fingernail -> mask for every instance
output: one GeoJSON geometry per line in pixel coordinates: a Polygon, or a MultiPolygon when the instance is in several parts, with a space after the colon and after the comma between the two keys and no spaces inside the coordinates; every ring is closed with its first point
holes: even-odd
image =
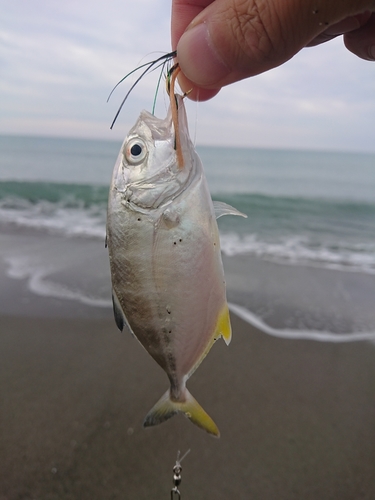
{"type": "Polygon", "coordinates": [[[206,23],[203,22],[187,30],[182,36],[178,44],[177,49],[178,58],[181,67],[186,77],[198,86],[212,86],[216,84],[229,73],[228,69],[219,57],[213,45],[206,23]]]}

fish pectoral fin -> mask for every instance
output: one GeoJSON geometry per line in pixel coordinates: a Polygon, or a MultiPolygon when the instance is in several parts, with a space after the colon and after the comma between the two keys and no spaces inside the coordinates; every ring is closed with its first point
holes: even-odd
{"type": "Polygon", "coordinates": [[[215,338],[222,336],[224,340],[227,345],[231,342],[232,334],[230,319],[229,310],[227,304],[226,304],[219,316],[218,319],[215,330],[215,338]]]}
{"type": "Polygon", "coordinates": [[[213,436],[220,437],[220,433],[218,428],[215,423],[194,398],[186,388],[184,392],[185,401],[173,401],[170,397],[170,391],[168,390],[152,408],[145,418],[143,425],[146,427],[157,425],[169,419],[178,413],[183,413],[193,423],[213,436]]]}
{"type": "Polygon", "coordinates": [[[215,214],[216,219],[220,218],[221,216],[230,215],[240,216],[246,218],[247,218],[247,215],[239,211],[235,208],[229,205],[224,202],[217,201],[213,201],[213,203],[215,214]]]}

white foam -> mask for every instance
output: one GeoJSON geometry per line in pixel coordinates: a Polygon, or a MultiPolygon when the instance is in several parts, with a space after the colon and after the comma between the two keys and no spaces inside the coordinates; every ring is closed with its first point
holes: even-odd
{"type": "Polygon", "coordinates": [[[247,255],[253,255],[269,261],[293,265],[304,265],[349,271],[363,272],[369,274],[375,274],[375,243],[363,244],[356,244],[349,248],[347,244],[337,245],[333,248],[321,246],[315,246],[304,236],[292,236],[281,238],[277,241],[266,241],[259,238],[256,234],[246,235],[241,237],[237,234],[233,233],[223,233],[220,237],[222,251],[226,256],[247,255]]]}
{"type": "Polygon", "coordinates": [[[342,343],[346,342],[369,341],[375,342],[375,332],[336,333],[323,331],[305,330],[279,329],[274,328],[268,325],[260,318],[245,308],[233,303],[228,303],[230,310],[242,319],[255,327],[265,333],[272,336],[287,339],[299,339],[312,340],[321,342],[342,343]]]}
{"type": "Polygon", "coordinates": [[[45,201],[40,201],[35,204],[30,203],[25,200],[12,200],[7,199],[0,203],[0,222],[8,224],[12,224],[18,227],[30,228],[40,230],[44,230],[53,234],[59,234],[67,236],[78,236],[104,239],[105,235],[105,210],[101,207],[71,207],[45,201]]]}
{"type": "MultiPolygon", "coordinates": [[[[375,242],[360,243],[356,242],[335,242],[331,245],[325,242],[315,243],[305,236],[301,235],[293,235],[269,238],[255,234],[246,234],[242,235],[232,232],[221,232],[221,247],[224,254],[228,256],[245,255],[252,255],[269,261],[292,265],[304,265],[316,267],[375,274],[375,242]]],[[[55,203],[44,200],[32,203],[24,199],[8,197],[0,201],[0,223],[10,224],[20,227],[46,231],[48,233],[72,237],[91,238],[104,240],[105,234],[105,228],[106,210],[103,204],[93,205],[86,208],[83,203],[75,202],[74,206],[70,205],[68,200],[55,203]]]]}
{"type": "Polygon", "coordinates": [[[59,298],[60,299],[77,301],[89,306],[100,307],[112,307],[112,302],[109,300],[88,296],[78,290],[73,290],[61,284],[51,281],[48,277],[51,273],[56,271],[56,269],[42,267],[32,262],[26,257],[19,256],[17,257],[7,257],[5,261],[8,267],[6,272],[9,277],[15,279],[22,279],[27,280],[27,284],[29,291],[39,296],[59,298]]]}
{"type": "MultiPolygon", "coordinates": [[[[43,267],[28,257],[24,256],[7,256],[5,260],[7,267],[6,273],[9,278],[27,280],[27,285],[30,292],[43,297],[52,297],[67,300],[77,301],[86,305],[96,307],[112,307],[111,300],[93,297],[85,294],[81,291],[71,289],[64,285],[52,281],[49,277],[52,273],[58,270],[55,268],[43,267]]],[[[273,336],[286,339],[301,339],[335,343],[364,341],[366,340],[375,342],[375,332],[334,333],[325,331],[280,329],[274,328],[268,325],[260,318],[244,307],[233,303],[229,303],[230,310],[242,319],[267,334],[273,336]]]]}

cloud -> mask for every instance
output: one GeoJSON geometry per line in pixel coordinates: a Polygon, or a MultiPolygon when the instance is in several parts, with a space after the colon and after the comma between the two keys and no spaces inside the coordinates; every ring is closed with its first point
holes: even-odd
{"type": "MultiPolygon", "coordinates": [[[[107,130],[119,104],[134,79],[130,78],[117,89],[108,105],[106,99],[111,89],[123,76],[141,63],[156,57],[155,50],[170,51],[169,23],[170,19],[170,3],[147,0],[126,3],[120,0],[44,1],[0,0],[2,23],[0,30],[0,48],[2,112],[0,119],[0,133],[22,133],[121,139],[134,122],[143,107],[151,110],[158,74],[147,77],[136,87],[126,104],[113,131],[107,130]]],[[[322,46],[304,50],[285,65],[263,74],[223,89],[216,98],[208,102],[189,106],[190,125],[198,143],[272,147],[295,147],[375,151],[375,135],[373,123],[375,115],[374,65],[357,58],[345,49],[340,38],[322,46]]],[[[161,91],[156,112],[161,116],[166,113],[166,104],[161,91]]]]}

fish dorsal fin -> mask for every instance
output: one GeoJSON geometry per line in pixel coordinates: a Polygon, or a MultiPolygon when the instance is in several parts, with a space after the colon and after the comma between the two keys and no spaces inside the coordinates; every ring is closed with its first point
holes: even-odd
{"type": "Polygon", "coordinates": [[[222,216],[227,215],[231,215],[240,216],[246,218],[247,218],[247,215],[239,211],[235,208],[224,202],[217,201],[213,201],[213,203],[216,219],[217,219],[222,216]]]}

